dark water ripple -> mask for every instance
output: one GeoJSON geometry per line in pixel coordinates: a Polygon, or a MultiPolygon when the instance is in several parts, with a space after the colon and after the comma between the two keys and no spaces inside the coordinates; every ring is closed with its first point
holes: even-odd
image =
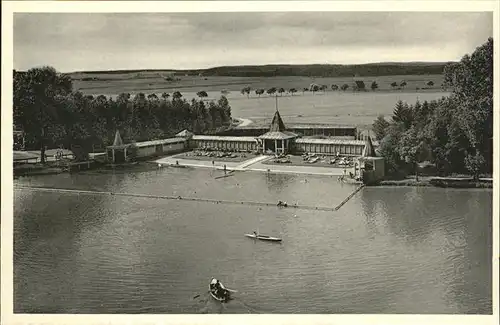
{"type": "MultiPolygon", "coordinates": [[[[492,192],[488,190],[448,190],[429,188],[365,188],[337,212],[310,211],[152,199],[48,193],[15,190],[14,300],[15,312],[72,313],[434,313],[491,313],[491,237],[492,192]],[[211,299],[206,291],[207,283],[212,276],[219,278],[229,287],[238,290],[234,300],[223,306],[211,299]],[[263,232],[283,236],[283,244],[254,242],[242,235],[257,228],[263,232]]],[[[335,178],[241,173],[229,178],[215,180],[216,171],[166,168],[162,170],[127,172],[98,172],[17,179],[14,184],[89,190],[188,196],[218,199],[273,202],[280,200],[307,205],[335,206],[353,190],[353,186],[338,183],[335,178]]]]}

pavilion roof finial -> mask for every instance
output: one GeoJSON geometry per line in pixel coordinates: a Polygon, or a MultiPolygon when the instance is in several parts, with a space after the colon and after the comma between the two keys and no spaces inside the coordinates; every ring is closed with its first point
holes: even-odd
{"type": "Polygon", "coordinates": [[[118,130],[117,130],[115,134],[115,138],[114,141],[113,146],[122,146],[124,144],[120,134],[118,130]]]}
{"type": "Polygon", "coordinates": [[[276,110],[270,127],[270,132],[282,132],[286,130],[286,128],[280,115],[278,110],[276,110]]]}

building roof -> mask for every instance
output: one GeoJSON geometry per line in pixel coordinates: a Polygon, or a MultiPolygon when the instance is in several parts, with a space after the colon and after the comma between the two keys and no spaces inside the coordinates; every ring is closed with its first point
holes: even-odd
{"type": "Polygon", "coordinates": [[[35,154],[30,152],[22,151],[13,151],[13,160],[15,161],[19,161],[31,159],[40,158],[40,154],[35,154]]]}
{"type": "Polygon", "coordinates": [[[190,132],[190,131],[186,129],[182,131],[177,134],[176,133],[176,137],[190,137],[194,135],[194,133],[190,132]]]}
{"type": "Polygon", "coordinates": [[[362,157],[377,157],[376,153],[375,152],[374,147],[371,140],[371,137],[368,136],[365,141],[365,146],[362,155],[362,157]]]}
{"type": "MultiPolygon", "coordinates": [[[[347,130],[357,129],[357,127],[353,125],[329,124],[307,123],[287,123],[287,130],[294,129],[316,129],[314,128],[321,129],[349,129],[347,130]]],[[[266,125],[260,124],[262,122],[258,121],[251,125],[241,126],[235,126],[234,129],[251,130],[258,130],[267,129],[266,125]]]]}
{"type": "Polygon", "coordinates": [[[280,115],[278,110],[276,110],[269,130],[271,132],[282,132],[286,130],[286,128],[280,115]]]}
{"type": "Polygon", "coordinates": [[[117,130],[115,134],[115,138],[114,141],[113,146],[123,146],[123,144],[124,144],[120,134],[118,130],[117,130]]]}
{"type": "Polygon", "coordinates": [[[220,136],[200,135],[194,135],[191,140],[199,140],[204,141],[202,140],[209,141],[223,141],[242,142],[256,142],[256,138],[254,137],[240,136],[220,136]]]}
{"type": "Polygon", "coordinates": [[[352,145],[361,146],[365,145],[365,142],[361,140],[344,139],[334,138],[321,139],[313,138],[300,138],[295,140],[296,143],[304,143],[319,144],[348,145],[352,145]]]}
{"type": "Polygon", "coordinates": [[[156,140],[147,141],[141,142],[137,142],[133,144],[137,147],[144,147],[160,145],[175,143],[185,142],[186,140],[185,138],[177,137],[173,137],[175,138],[171,138],[156,140]]]}
{"type": "Polygon", "coordinates": [[[259,139],[272,140],[281,140],[294,138],[298,137],[298,135],[294,133],[287,131],[281,131],[283,132],[277,131],[270,131],[258,137],[259,139]]]}

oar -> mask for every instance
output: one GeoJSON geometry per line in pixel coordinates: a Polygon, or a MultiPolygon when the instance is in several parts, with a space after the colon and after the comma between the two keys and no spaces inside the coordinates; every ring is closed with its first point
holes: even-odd
{"type": "Polygon", "coordinates": [[[227,291],[236,293],[239,291],[232,289],[230,289],[226,288],[227,291]]]}
{"type": "MultiPolygon", "coordinates": [[[[201,294],[198,294],[191,299],[195,299],[201,296],[201,294]]],[[[209,291],[208,290],[208,292],[209,292],[209,291]]]]}

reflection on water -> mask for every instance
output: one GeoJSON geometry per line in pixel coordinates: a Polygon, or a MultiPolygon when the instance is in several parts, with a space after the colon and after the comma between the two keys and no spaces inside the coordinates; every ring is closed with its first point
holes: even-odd
{"type": "MultiPolygon", "coordinates": [[[[15,190],[14,299],[15,312],[72,313],[491,313],[491,216],[492,212],[491,191],[448,190],[431,188],[377,188],[364,188],[336,212],[314,211],[139,198],[35,192],[15,190]],[[210,277],[218,277],[226,286],[238,290],[232,301],[224,306],[210,298],[206,290],[210,277]],[[242,234],[255,230],[283,237],[283,244],[255,242],[242,234]]],[[[355,186],[339,183],[333,178],[245,172],[217,180],[212,170],[163,168],[155,170],[93,172],[45,177],[21,178],[14,183],[78,189],[202,197],[229,200],[275,202],[279,200],[306,205],[335,206],[354,190],[355,186]]]]}

